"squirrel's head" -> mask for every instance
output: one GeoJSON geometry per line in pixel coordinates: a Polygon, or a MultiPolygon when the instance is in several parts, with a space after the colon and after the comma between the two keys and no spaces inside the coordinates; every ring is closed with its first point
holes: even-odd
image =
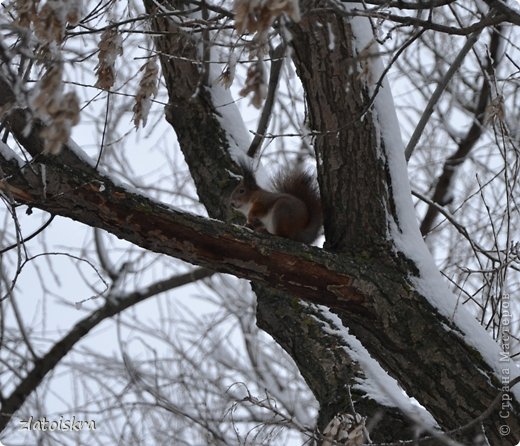
{"type": "Polygon", "coordinates": [[[230,197],[230,203],[232,207],[240,211],[244,212],[251,200],[251,194],[259,189],[252,168],[244,162],[240,162],[239,164],[241,168],[243,178],[233,191],[230,197]]]}

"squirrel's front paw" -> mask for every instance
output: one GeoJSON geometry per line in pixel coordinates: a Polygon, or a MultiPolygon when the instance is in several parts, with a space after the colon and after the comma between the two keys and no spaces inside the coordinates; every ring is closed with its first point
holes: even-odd
{"type": "Polygon", "coordinates": [[[246,227],[253,230],[257,232],[267,232],[267,231],[264,226],[259,220],[254,220],[256,221],[246,223],[246,227]]]}

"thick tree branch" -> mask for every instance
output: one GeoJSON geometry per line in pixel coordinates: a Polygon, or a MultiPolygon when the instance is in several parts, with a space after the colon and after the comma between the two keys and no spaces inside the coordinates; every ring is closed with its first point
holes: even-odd
{"type": "Polygon", "coordinates": [[[500,0],[484,0],[489,7],[498,11],[505,17],[507,22],[512,23],[510,24],[520,25],[520,14],[516,8],[512,8],[507,5],[504,1],[500,0]]]}
{"type": "Polygon", "coordinates": [[[392,206],[392,199],[386,185],[387,173],[376,148],[378,136],[372,124],[371,110],[360,116],[370,96],[368,90],[360,78],[357,65],[368,63],[369,55],[357,57],[351,30],[347,21],[339,14],[322,10],[317,12],[309,6],[309,11],[303,16],[301,21],[291,27],[294,63],[305,90],[307,104],[309,112],[309,126],[316,135],[314,145],[318,161],[318,169],[325,220],[324,225],[327,249],[343,252],[354,250],[370,252],[377,252],[387,246],[387,218],[392,206]],[[334,46],[330,48],[330,38],[334,38],[334,46]]]}
{"type": "Polygon", "coordinates": [[[353,270],[338,274],[333,271],[334,256],[320,249],[281,239],[257,234],[246,229],[175,210],[144,196],[133,193],[120,186],[115,185],[109,178],[100,174],[88,175],[50,160],[43,176],[40,164],[33,164],[22,171],[16,162],[0,157],[0,164],[5,175],[0,184],[2,190],[10,193],[18,202],[39,208],[51,213],[71,218],[93,227],[101,228],[151,251],[165,254],[219,271],[254,280],[269,286],[273,284],[287,292],[309,299],[313,302],[334,307],[348,305],[351,311],[369,312],[366,300],[358,289],[354,277],[358,269],[352,261],[353,270]],[[46,182],[44,189],[42,181],[46,182]]]}
{"type": "MultiPolygon", "coordinates": [[[[344,252],[364,252],[376,262],[387,250],[384,244],[386,229],[385,223],[390,216],[398,220],[392,194],[387,192],[391,181],[386,171],[384,137],[378,144],[375,126],[370,112],[362,115],[368,95],[367,91],[371,81],[369,75],[364,79],[366,72],[370,72],[370,55],[357,52],[353,45],[355,40],[349,23],[324,10],[313,9],[315,2],[309,2],[307,11],[300,22],[292,26],[294,51],[293,58],[306,93],[311,129],[318,134],[315,140],[324,210],[329,219],[325,221],[325,232],[327,239],[327,248],[344,252]],[[334,48],[329,47],[330,34],[334,34],[334,48]]],[[[438,395],[432,399],[432,393],[424,400],[417,395],[418,387],[428,384],[425,376],[414,375],[413,370],[408,370],[406,379],[416,383],[415,388],[410,390],[437,419],[443,428],[457,428],[449,425],[456,419],[458,425],[464,424],[479,414],[467,417],[466,409],[474,412],[475,406],[458,411],[453,406],[446,412],[436,404],[445,397],[437,393],[439,387],[438,382],[431,390],[438,395]],[[443,412],[450,413],[450,419],[446,418],[443,412]]],[[[440,320],[419,322],[424,315],[418,307],[397,309],[402,301],[394,301],[395,307],[387,313],[391,319],[409,313],[409,322],[415,327],[409,332],[414,341],[408,359],[401,362],[398,367],[402,368],[417,352],[420,356],[429,348],[416,337],[423,323],[433,330],[440,320]]],[[[357,335],[370,352],[380,359],[370,347],[372,336],[380,332],[378,327],[366,332],[361,326],[367,328],[364,322],[341,310],[335,309],[347,328],[357,335]]],[[[491,437],[497,442],[502,440],[497,433],[498,418],[495,412],[491,437]]],[[[451,347],[447,344],[435,351],[442,351],[445,360],[450,355],[451,347]]],[[[388,337],[395,327],[391,323],[380,328],[388,337]]],[[[495,397],[490,393],[480,411],[484,411],[495,397]]],[[[458,383],[453,387],[460,396],[466,393],[458,383]]],[[[392,368],[387,362],[384,367],[392,374],[402,374],[392,368]]],[[[467,358],[458,364],[464,369],[471,360],[467,358]]],[[[429,362],[428,358],[423,358],[417,363],[429,362]]],[[[381,316],[382,307],[378,306],[378,316],[381,316]]],[[[423,333],[430,341],[435,338],[423,333]]],[[[451,370],[458,367],[450,362],[451,370]]],[[[516,435],[520,435],[520,430],[517,426],[516,435]]],[[[392,354],[400,349],[396,346],[392,354]]],[[[406,389],[407,383],[400,381],[406,389]]],[[[469,439],[472,433],[465,433],[469,439]]],[[[432,362],[431,367],[439,367],[432,362]]]]}

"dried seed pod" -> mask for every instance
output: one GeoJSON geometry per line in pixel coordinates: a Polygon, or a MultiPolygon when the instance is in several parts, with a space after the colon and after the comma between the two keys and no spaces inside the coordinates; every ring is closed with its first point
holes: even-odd
{"type": "Polygon", "coordinates": [[[142,66],[139,71],[144,71],[143,75],[139,84],[139,88],[136,97],[136,101],[133,108],[134,115],[133,122],[137,129],[142,121],[143,128],[145,127],[147,120],[149,111],[151,107],[151,99],[156,96],[158,89],[158,77],[159,71],[156,58],[154,57],[142,66]]]}

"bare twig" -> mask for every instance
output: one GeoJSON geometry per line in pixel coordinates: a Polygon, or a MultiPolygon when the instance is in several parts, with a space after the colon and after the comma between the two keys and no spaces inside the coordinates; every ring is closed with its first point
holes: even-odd
{"type": "Polygon", "coordinates": [[[432,114],[437,103],[452,77],[460,67],[464,59],[478,39],[482,30],[479,30],[469,36],[466,42],[459,52],[446,73],[443,79],[438,82],[437,86],[428,103],[425,110],[410,139],[405,150],[406,159],[409,160],[432,114]]]}
{"type": "Polygon", "coordinates": [[[0,431],[2,431],[15,413],[25,401],[32,391],[38,387],[44,378],[58,363],[84,336],[105,319],[109,318],[136,304],[156,295],[210,276],[213,272],[202,267],[180,275],[175,275],[164,280],[159,281],[141,290],[135,291],[127,295],[109,297],[104,305],[78,322],[74,326],[60,341],[56,342],[50,350],[35,363],[32,369],[3,402],[0,417],[0,431]]]}
{"type": "Polygon", "coordinates": [[[264,105],[259,121],[257,130],[253,140],[247,152],[247,156],[254,157],[257,153],[265,137],[265,133],[267,129],[270,119],[281,72],[281,68],[283,64],[286,47],[285,43],[283,43],[271,51],[271,64],[268,88],[267,96],[264,105]]]}
{"type": "MultiPolygon", "coordinates": [[[[452,179],[455,174],[457,169],[464,161],[482,134],[486,109],[489,103],[490,93],[490,80],[498,63],[498,54],[501,37],[500,29],[495,29],[491,35],[490,48],[490,52],[487,65],[484,69],[484,75],[481,90],[478,99],[475,111],[475,120],[464,138],[460,141],[457,151],[447,159],[444,165],[443,171],[437,182],[435,190],[433,194],[432,200],[442,205],[447,203],[446,197],[449,196],[449,189],[451,186],[452,179]]],[[[453,75],[454,71],[450,72],[455,65],[460,66],[454,62],[446,74],[445,79],[439,85],[433,95],[406,149],[406,155],[408,160],[411,155],[413,150],[419,139],[420,135],[433,111],[434,107],[449,79],[453,75]]],[[[429,206],[425,216],[421,224],[421,232],[424,236],[429,232],[438,213],[438,207],[429,206]]],[[[468,38],[467,47],[470,39],[468,38]]]]}

